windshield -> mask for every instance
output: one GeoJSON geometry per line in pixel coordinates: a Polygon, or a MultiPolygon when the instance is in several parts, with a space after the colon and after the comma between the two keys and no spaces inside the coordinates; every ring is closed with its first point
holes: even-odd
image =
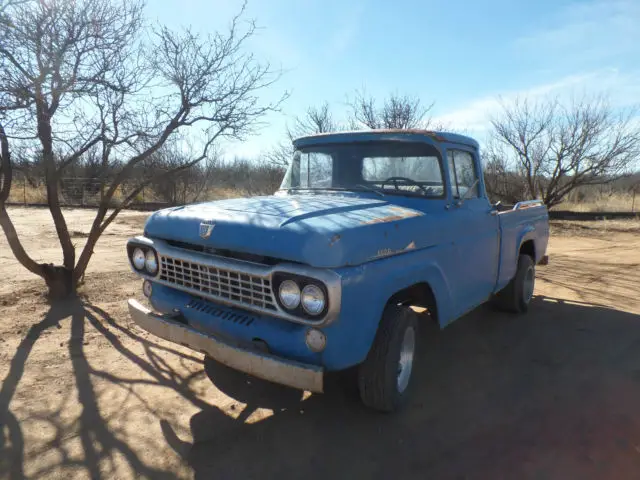
{"type": "Polygon", "coordinates": [[[374,191],[382,195],[387,194],[421,196],[432,198],[442,198],[444,194],[443,180],[440,155],[434,146],[422,143],[390,142],[371,142],[341,144],[321,145],[303,148],[296,151],[282,183],[281,190],[335,190],[374,191]]]}

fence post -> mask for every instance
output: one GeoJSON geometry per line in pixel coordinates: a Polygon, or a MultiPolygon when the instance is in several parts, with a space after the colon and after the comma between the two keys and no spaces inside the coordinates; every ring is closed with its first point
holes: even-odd
{"type": "Polygon", "coordinates": [[[23,175],[22,179],[23,183],[23,203],[25,207],[27,205],[26,194],[26,176],[23,175]]]}
{"type": "Polygon", "coordinates": [[[632,208],[631,210],[633,214],[635,211],[635,203],[636,193],[636,189],[633,190],[632,203],[632,208]]]}

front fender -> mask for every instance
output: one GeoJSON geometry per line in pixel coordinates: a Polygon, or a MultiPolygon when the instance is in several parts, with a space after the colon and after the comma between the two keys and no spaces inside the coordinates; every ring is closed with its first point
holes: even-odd
{"type": "Polygon", "coordinates": [[[445,326],[454,319],[454,312],[451,287],[438,261],[440,248],[427,249],[386,258],[355,267],[339,269],[338,273],[342,276],[342,306],[339,320],[324,329],[327,336],[327,349],[323,352],[322,362],[328,370],[338,370],[361,363],[365,359],[374,340],[383,311],[389,299],[397,292],[418,283],[425,282],[431,287],[437,303],[440,326],[445,326]]]}

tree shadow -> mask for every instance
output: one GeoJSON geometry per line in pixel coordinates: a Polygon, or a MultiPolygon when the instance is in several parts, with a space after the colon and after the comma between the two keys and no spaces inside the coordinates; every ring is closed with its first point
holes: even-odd
{"type": "Polygon", "coordinates": [[[256,380],[214,363],[207,363],[207,374],[216,386],[250,410],[234,419],[212,405],[200,411],[190,421],[193,443],[179,441],[167,421],[161,427],[168,443],[191,465],[197,478],[410,478],[637,478],[640,461],[640,316],[596,305],[537,297],[529,313],[520,317],[479,308],[441,332],[428,331],[424,337],[418,361],[412,401],[405,410],[393,415],[382,415],[362,408],[354,390],[343,389],[346,378],[330,378],[327,393],[303,399],[297,392],[256,380]],[[272,415],[251,424],[248,417],[259,408],[272,410],[272,415]]]}
{"type": "MultiPolygon", "coordinates": [[[[19,345],[12,359],[10,369],[0,388],[0,477],[19,479],[25,478],[25,467],[30,458],[25,458],[25,445],[21,422],[11,410],[10,405],[25,371],[25,366],[37,340],[41,337],[44,331],[65,321],[70,321],[70,337],[67,346],[73,374],[73,387],[69,395],[76,395],[80,410],[78,418],[70,424],[61,420],[62,407],[55,409],[47,408],[33,409],[25,420],[35,420],[46,423],[55,432],[52,439],[40,451],[30,452],[31,456],[55,451],[60,460],[46,465],[29,476],[44,477],[59,474],[61,467],[81,468],[88,478],[112,478],[117,475],[116,462],[125,463],[135,475],[147,478],[170,479],[177,478],[174,473],[150,466],[143,462],[127,440],[125,428],[112,420],[100,405],[100,392],[96,391],[96,379],[117,385],[127,390],[127,395],[137,395],[132,388],[135,384],[169,387],[197,407],[205,409],[209,405],[198,398],[190,384],[202,374],[180,375],[165,363],[161,354],[171,354],[184,360],[200,362],[199,358],[147,340],[128,329],[115,323],[106,312],[77,298],[65,301],[53,304],[43,319],[31,328],[19,345]],[[125,358],[132,362],[150,378],[125,378],[92,366],[84,347],[88,341],[86,326],[92,326],[125,358]],[[125,345],[114,332],[114,330],[144,345],[145,355],[140,356],[125,345]],[[80,440],[81,454],[77,453],[71,443],[76,437],[80,440]]],[[[147,411],[160,420],[154,409],[147,406],[147,411]]],[[[145,399],[137,398],[144,404],[145,399]]]]}
{"type": "Polygon", "coordinates": [[[31,327],[18,346],[16,352],[10,363],[9,372],[3,381],[0,391],[0,474],[6,473],[11,479],[20,479],[24,478],[22,461],[17,461],[14,459],[22,459],[24,454],[24,439],[20,423],[11,411],[9,406],[24,372],[25,365],[33,347],[44,331],[58,324],[60,316],[64,309],[59,306],[53,306],[41,321],[31,327]],[[6,438],[3,432],[5,426],[7,430],[6,438]],[[7,453],[2,454],[3,450],[7,453]]]}
{"type": "Polygon", "coordinates": [[[72,468],[91,478],[110,478],[116,475],[115,462],[125,463],[133,474],[148,478],[177,478],[159,459],[173,449],[177,459],[192,468],[195,478],[413,478],[635,478],[640,465],[640,316],[598,305],[536,297],[529,314],[519,317],[480,308],[441,331],[431,328],[425,329],[416,365],[415,390],[408,408],[394,415],[381,415],[360,406],[352,372],[327,376],[325,395],[309,395],[255,379],[210,361],[204,362],[207,375],[218,389],[242,405],[235,416],[202,400],[193,388],[199,373],[181,374],[167,362],[169,354],[186,362],[198,359],[162,343],[156,343],[115,322],[105,311],[79,300],[53,306],[41,322],[33,326],[18,347],[0,391],[0,416],[5,437],[0,445],[0,477],[25,478],[25,443],[21,417],[9,408],[36,340],[62,320],[71,321],[68,348],[75,387],[66,395],[78,397],[79,416],[70,426],[61,421],[59,411],[44,408],[31,415],[53,426],[56,435],[36,455],[54,450],[59,460],[29,475],[39,477],[59,475],[62,467],[72,468]],[[97,381],[110,383],[138,397],[146,413],[156,420],[163,435],[150,448],[158,449],[152,465],[143,461],[124,428],[106,410],[97,381]],[[171,389],[200,410],[189,419],[192,441],[180,440],[185,426],[154,408],[154,401],[133,390],[133,385],[153,385],[171,389]],[[126,361],[134,364],[144,374],[133,379],[95,365],[84,350],[88,327],[94,328],[126,361]],[[75,436],[82,454],[70,450],[69,437],[75,436]],[[142,345],[144,354],[131,349],[142,345]]]}

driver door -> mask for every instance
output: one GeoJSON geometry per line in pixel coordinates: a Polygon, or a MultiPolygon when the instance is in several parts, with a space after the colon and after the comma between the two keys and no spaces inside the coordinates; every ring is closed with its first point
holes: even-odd
{"type": "Polygon", "coordinates": [[[448,149],[447,154],[447,162],[453,201],[448,212],[453,226],[453,241],[459,266],[453,274],[453,282],[456,286],[454,296],[459,314],[464,313],[487,300],[493,291],[498,273],[499,253],[499,221],[497,216],[492,214],[492,208],[482,189],[477,159],[477,153],[461,149],[448,149]]]}

